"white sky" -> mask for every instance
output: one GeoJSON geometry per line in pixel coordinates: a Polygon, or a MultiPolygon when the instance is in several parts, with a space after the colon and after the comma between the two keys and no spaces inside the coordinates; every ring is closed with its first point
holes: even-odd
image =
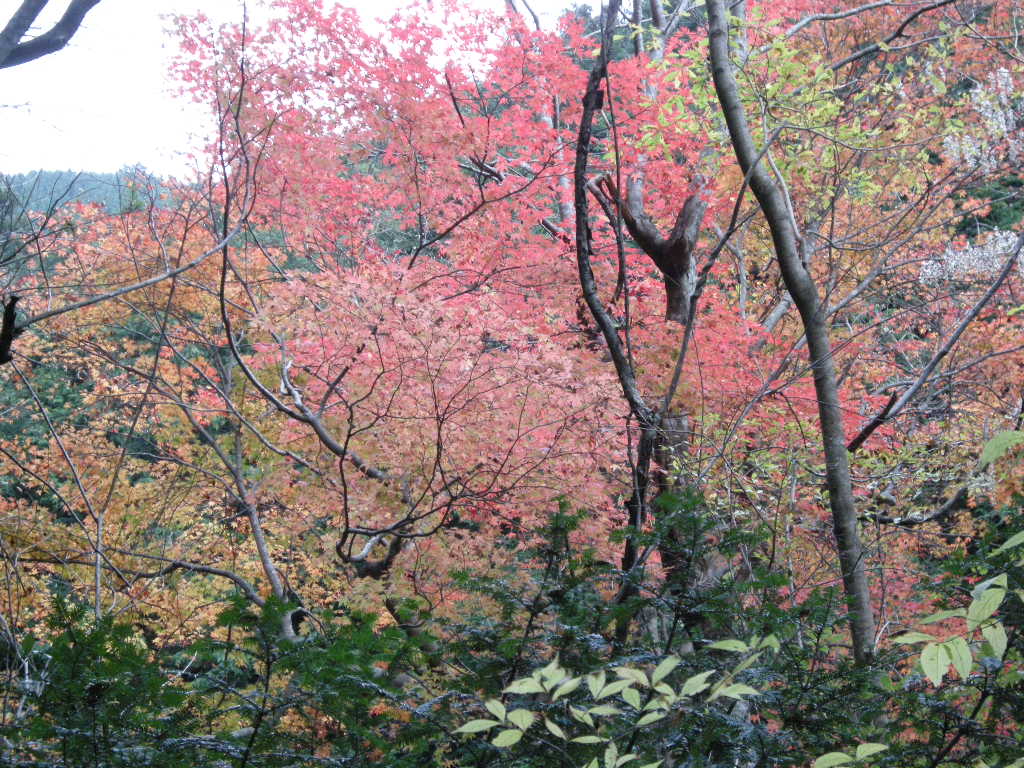
{"type": "MultiPolygon", "coordinates": [[[[65,49],[21,66],[0,70],[0,173],[15,173],[39,169],[111,172],[138,162],[157,174],[174,174],[185,169],[179,153],[191,147],[190,132],[201,133],[206,115],[196,106],[171,98],[166,70],[175,43],[164,34],[166,14],[202,12],[216,21],[233,21],[241,18],[242,0],[103,0],[87,16],[78,33],[65,49]]],[[[367,18],[387,16],[402,0],[348,0],[367,18]]],[[[530,5],[549,20],[571,0],[534,0],[530,5]]],[[[65,10],[65,0],[51,0],[38,25],[44,29],[65,10]]],[[[22,0],[0,0],[0,26],[4,25],[22,0]]],[[[491,7],[501,7],[504,0],[472,0],[491,7]]]]}

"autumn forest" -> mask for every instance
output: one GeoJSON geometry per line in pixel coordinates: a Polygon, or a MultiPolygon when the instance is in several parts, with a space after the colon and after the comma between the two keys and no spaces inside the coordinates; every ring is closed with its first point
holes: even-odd
{"type": "MultiPolygon", "coordinates": [[[[226,26],[183,14],[169,23],[177,97],[204,108],[203,146],[180,179],[124,172],[101,200],[77,174],[0,175],[0,766],[652,768],[1024,768],[1024,13],[1015,0],[705,0],[622,0],[568,8],[550,25],[524,0],[483,8],[454,0],[414,3],[374,26],[349,7],[317,0],[269,0],[226,26]]],[[[44,2],[25,0],[0,21],[0,68],[62,53],[98,0],[64,0],[52,30],[34,24],[44,2]]]]}

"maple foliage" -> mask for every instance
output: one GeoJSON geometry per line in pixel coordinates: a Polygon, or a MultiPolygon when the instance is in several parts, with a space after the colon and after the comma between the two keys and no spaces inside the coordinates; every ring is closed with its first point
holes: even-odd
{"type": "Polygon", "coordinates": [[[720,582],[751,583],[746,607],[808,606],[850,574],[836,554],[834,455],[822,454],[821,358],[807,359],[818,340],[791,281],[754,169],[778,191],[833,367],[841,438],[851,465],[858,567],[866,573],[870,649],[852,632],[858,663],[937,604],[928,569],[986,536],[977,506],[1015,504],[1019,474],[1002,464],[998,492],[989,495],[974,462],[989,433],[1021,427],[1020,238],[991,217],[1024,147],[1023,72],[1003,36],[1016,19],[1012,4],[873,4],[841,13],[821,2],[743,4],[727,40],[739,101],[759,154],[748,172],[734,154],[721,82],[712,76],[705,16],[683,7],[630,28],[567,13],[555,30],[533,29],[519,13],[471,11],[456,3],[415,6],[388,19],[385,33],[367,31],[354,10],[302,0],[279,0],[264,25],[210,26],[202,16],[177,20],[182,93],[209,106],[214,118],[200,176],[167,186],[118,214],[78,205],[37,217],[8,285],[23,300],[6,398],[26,416],[0,443],[12,479],[2,498],[0,529],[18,585],[1,598],[10,625],[33,629],[48,617],[53,582],[103,613],[130,612],[158,647],[225,633],[216,618],[231,595],[276,615],[282,636],[294,641],[324,610],[381,612],[379,623],[411,627],[395,606],[414,597],[432,621],[457,620],[468,598],[465,572],[502,573],[560,505],[587,511],[571,537],[616,573],[599,591],[606,611],[592,633],[614,648],[642,635],[655,646],[673,642],[682,613],[691,642],[712,629],[702,603],[720,582]],[[647,593],[691,604],[666,611],[647,593]]]}

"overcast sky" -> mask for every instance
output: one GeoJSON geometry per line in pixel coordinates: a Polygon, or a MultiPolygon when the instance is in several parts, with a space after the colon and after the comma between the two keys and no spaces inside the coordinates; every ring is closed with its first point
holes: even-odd
{"type": "MultiPolygon", "coordinates": [[[[82,27],[66,49],[24,65],[0,71],[0,173],[15,173],[38,169],[110,172],[139,162],[158,174],[172,174],[185,169],[179,153],[190,146],[190,132],[199,129],[206,116],[198,107],[170,98],[166,69],[174,44],[164,33],[167,14],[195,12],[200,9],[216,21],[241,19],[242,0],[104,0],[88,14],[82,27]]],[[[387,15],[401,0],[349,0],[367,19],[387,15]]],[[[51,0],[39,24],[44,28],[64,11],[65,0],[51,0]]],[[[0,25],[4,24],[22,0],[0,0],[0,25]]],[[[530,5],[547,10],[549,17],[570,1],[538,0],[530,5]]],[[[498,8],[504,0],[470,0],[476,3],[498,8]]]]}

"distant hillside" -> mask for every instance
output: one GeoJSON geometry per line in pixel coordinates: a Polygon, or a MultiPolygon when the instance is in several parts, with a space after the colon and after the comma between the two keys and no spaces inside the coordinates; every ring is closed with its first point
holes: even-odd
{"type": "Polygon", "coordinates": [[[119,213],[127,209],[147,204],[149,196],[148,189],[160,189],[160,179],[139,168],[128,168],[116,173],[97,173],[66,171],[39,171],[12,175],[3,177],[16,197],[29,210],[46,210],[55,203],[77,202],[102,204],[109,213],[119,213]]]}

